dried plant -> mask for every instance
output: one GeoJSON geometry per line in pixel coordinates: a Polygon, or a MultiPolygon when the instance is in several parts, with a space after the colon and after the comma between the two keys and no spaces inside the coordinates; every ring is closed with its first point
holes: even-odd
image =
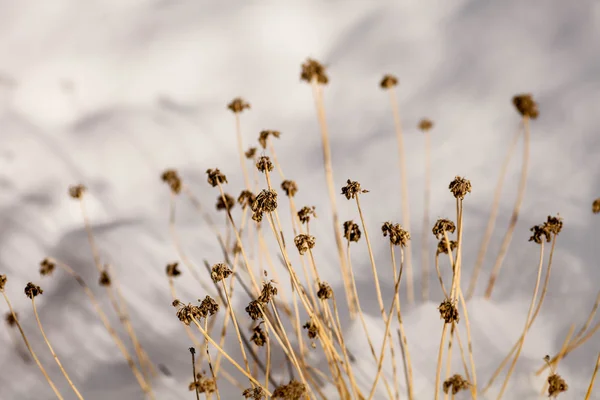
{"type": "Polygon", "coordinates": [[[261,131],[259,136],[258,141],[263,149],[267,149],[267,143],[270,136],[277,138],[279,138],[281,134],[279,131],[273,130],[264,130],[262,131],[261,131]]]}
{"type": "Polygon", "coordinates": [[[352,221],[345,221],[343,227],[344,225],[344,237],[349,241],[353,242],[357,242],[359,241],[361,237],[361,233],[360,229],[358,225],[352,221]]]}
{"type": "Polygon", "coordinates": [[[242,99],[242,98],[239,97],[234,99],[227,105],[228,109],[237,114],[242,112],[246,109],[250,109],[251,107],[249,103],[242,99]]]}
{"type": "Polygon", "coordinates": [[[170,189],[171,189],[172,193],[176,195],[180,193],[182,189],[182,182],[179,176],[177,171],[172,169],[167,169],[169,170],[165,170],[161,176],[161,180],[169,185],[170,189]]]}
{"type": "Polygon", "coordinates": [[[311,217],[316,218],[317,216],[315,210],[315,206],[309,207],[310,206],[305,206],[299,210],[297,214],[299,219],[301,223],[306,224],[310,222],[311,217]]]}
{"type": "Polygon", "coordinates": [[[327,84],[329,80],[323,65],[314,59],[308,58],[304,64],[302,64],[301,79],[309,83],[314,81],[319,83],[323,85],[327,84]]]}
{"type": "Polygon", "coordinates": [[[288,197],[294,197],[298,190],[298,188],[296,182],[291,180],[285,180],[281,183],[281,187],[288,197]]]}
{"type": "Polygon", "coordinates": [[[172,277],[176,277],[181,275],[181,271],[179,270],[179,266],[178,262],[174,262],[169,264],[166,266],[166,272],[167,276],[172,277]]]}
{"type": "Polygon", "coordinates": [[[207,182],[213,187],[217,187],[220,184],[227,183],[227,179],[225,175],[217,168],[215,169],[208,169],[206,172],[208,176],[207,182]]]}
{"type": "Polygon", "coordinates": [[[314,247],[316,243],[315,237],[310,235],[305,234],[301,234],[297,236],[296,236],[294,240],[294,242],[300,254],[303,255],[314,247]]]}
{"type": "Polygon", "coordinates": [[[380,87],[383,89],[388,89],[394,87],[398,85],[398,80],[395,76],[388,74],[383,77],[380,83],[380,87]]]}
{"type": "Polygon", "coordinates": [[[269,172],[271,172],[274,168],[273,164],[268,156],[261,156],[256,163],[256,166],[259,171],[264,173],[269,172]]]}
{"type": "Polygon", "coordinates": [[[410,239],[410,234],[399,225],[401,224],[393,224],[390,222],[385,222],[382,227],[382,232],[384,237],[389,237],[390,243],[395,246],[405,247],[410,239]]]}
{"type": "Polygon", "coordinates": [[[595,214],[599,214],[600,212],[600,198],[598,198],[594,200],[592,204],[592,212],[595,214]]]}

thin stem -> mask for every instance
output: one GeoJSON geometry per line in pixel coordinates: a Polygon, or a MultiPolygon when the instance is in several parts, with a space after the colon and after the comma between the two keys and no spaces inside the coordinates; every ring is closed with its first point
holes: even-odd
{"type": "Polygon", "coordinates": [[[239,157],[240,159],[241,168],[243,172],[245,184],[247,190],[251,190],[251,187],[249,175],[245,160],[245,154],[243,148],[243,141],[241,131],[241,125],[239,113],[235,111],[235,120],[237,140],[239,157]]]}
{"type": "Polygon", "coordinates": [[[437,364],[434,390],[435,396],[435,400],[439,399],[440,384],[441,376],[442,363],[443,353],[445,338],[447,330],[447,325],[449,324],[444,323],[441,338],[439,347],[437,364]]]}
{"type": "Polygon", "coordinates": [[[200,400],[199,388],[197,380],[196,369],[195,353],[195,349],[192,347],[190,350],[192,358],[193,379],[195,390],[197,400],[200,400]]]}
{"type": "Polygon", "coordinates": [[[600,367],[600,354],[599,352],[595,366],[585,398],[584,400],[588,400],[592,398],[589,396],[591,396],[595,380],[597,373],[600,367]]]}
{"type": "MultiPolygon", "coordinates": [[[[208,342],[209,341],[205,340],[205,349],[208,363],[215,386],[216,396],[217,394],[217,399],[220,400],[220,395],[217,382],[217,377],[215,372],[213,368],[212,362],[208,346],[208,342]]],[[[208,322],[206,317],[205,319],[205,325],[203,333],[208,331],[208,322]]],[[[194,321],[198,327],[200,327],[196,320],[194,318],[194,321]]],[[[206,339],[209,339],[209,336],[205,336],[206,339]]]]}
{"type": "Polygon", "coordinates": [[[430,196],[431,188],[431,139],[428,130],[424,130],[425,140],[425,184],[423,206],[423,221],[421,243],[422,249],[421,253],[422,283],[422,297],[423,301],[427,301],[429,298],[429,271],[430,267],[429,254],[429,232],[430,196]]]}
{"type": "Polygon", "coordinates": [[[224,280],[221,281],[224,293],[227,300],[227,305],[237,335],[238,341],[240,348],[245,364],[248,373],[250,374],[250,369],[249,364],[244,347],[242,343],[241,335],[235,314],[232,306],[230,297],[224,280]]]}

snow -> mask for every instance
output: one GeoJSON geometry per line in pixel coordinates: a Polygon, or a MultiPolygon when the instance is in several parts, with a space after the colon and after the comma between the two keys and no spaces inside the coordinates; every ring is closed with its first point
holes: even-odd
{"type": "MultiPolygon", "coordinates": [[[[85,202],[104,261],[114,265],[141,341],[155,363],[165,365],[173,375],[159,377],[154,383],[158,399],[193,398],[186,388],[191,376],[187,336],[174,315],[163,267],[177,258],[168,230],[169,193],[158,177],[165,168],[177,168],[222,230],[225,217],[212,210],[218,192],[207,185],[204,170],[218,166],[230,179],[226,189],[236,195],[242,187],[232,116],[225,104],[240,95],[253,106],[241,116],[245,145],[253,143],[262,129],[278,129],[283,136],[275,145],[286,175],[299,183],[297,205],[316,205],[319,218],[311,226],[317,239],[316,256],[324,277],[341,296],[343,291],[336,264],[317,122],[310,88],[299,81],[300,64],[310,55],[326,63],[331,80],[324,93],[331,136],[336,187],[350,177],[371,191],[363,199],[386,300],[391,300],[388,246],[378,233],[381,222],[401,219],[397,153],[389,102],[377,85],[384,72],[400,76],[399,96],[407,149],[414,260],[418,266],[423,184],[423,140],[415,126],[423,116],[433,119],[431,219],[454,216],[454,202],[446,188],[455,175],[467,176],[474,188],[465,201],[464,288],[467,284],[487,218],[500,165],[519,120],[509,100],[515,93],[532,92],[540,105],[541,117],[532,123],[530,176],[519,222],[491,303],[480,298],[514,202],[520,169],[520,146],[509,169],[497,224],[476,298],[469,304],[479,382],[483,385],[521,333],[534,283],[538,246],[527,242],[530,227],[559,212],[565,224],[558,240],[547,301],[529,335],[505,399],[537,399],[544,379],[531,376],[546,354],[557,354],[571,323],[579,328],[588,314],[598,291],[598,219],[590,214],[591,201],[600,195],[600,140],[595,109],[600,102],[598,39],[600,35],[600,6],[599,2],[521,1],[325,1],[263,2],[176,0],[54,0],[50,2],[0,0],[0,272],[9,277],[7,292],[36,351],[61,391],[73,398],[43,342],[22,287],[31,280],[45,288],[38,305],[50,341],[86,399],[142,399],[133,376],[75,281],[63,274],[41,279],[37,271],[38,262],[48,255],[69,263],[90,283],[106,307],[110,306],[99,288],[78,205],[66,196],[68,185],[83,182],[91,191],[85,202]]],[[[432,279],[432,302],[402,307],[414,368],[417,399],[431,398],[441,326],[436,308],[443,296],[432,279]]],[[[24,363],[5,328],[0,332],[0,399],[52,399],[52,392],[33,364],[24,363]]],[[[218,244],[198,213],[185,201],[178,201],[177,221],[186,254],[202,269],[202,261],[221,262],[218,244]]],[[[559,372],[571,386],[561,399],[583,399],[600,345],[598,335],[560,363],[559,372]]],[[[363,241],[352,248],[352,259],[374,337],[383,336],[366,249],[363,241]]],[[[345,333],[368,378],[375,371],[359,325],[344,318],[345,333]]],[[[183,269],[185,275],[176,284],[182,300],[193,301],[206,295],[183,269]]],[[[342,220],[359,218],[353,203],[337,198],[342,220]]],[[[236,388],[222,391],[224,398],[240,398],[236,388]]],[[[274,261],[278,262],[274,239],[268,235],[274,261]]],[[[289,228],[287,206],[282,205],[284,225],[289,228]]],[[[227,347],[237,355],[233,335],[227,347]]],[[[240,296],[238,309],[248,300],[240,296]]],[[[490,389],[492,399],[500,387],[490,389]]]]}

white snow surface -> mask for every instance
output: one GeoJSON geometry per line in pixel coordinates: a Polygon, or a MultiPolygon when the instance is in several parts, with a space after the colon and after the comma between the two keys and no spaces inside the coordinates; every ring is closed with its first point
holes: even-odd
{"type": "MultiPolygon", "coordinates": [[[[175,315],[164,273],[165,264],[178,259],[168,229],[169,189],[158,179],[165,168],[177,168],[224,231],[224,216],[212,210],[218,192],[207,184],[204,170],[219,167],[229,178],[228,191],[237,196],[243,185],[236,148],[234,117],[225,105],[238,95],[248,100],[253,108],[241,115],[245,146],[252,145],[262,129],[278,129],[283,135],[275,144],[286,175],[299,183],[298,205],[316,205],[319,218],[311,224],[318,243],[314,252],[323,277],[343,299],[322,164],[320,136],[310,87],[299,81],[300,64],[310,55],[326,63],[331,82],[324,91],[332,144],[335,182],[339,189],[349,177],[371,191],[362,197],[387,303],[393,290],[387,243],[378,230],[384,220],[401,221],[398,158],[388,96],[377,87],[384,72],[399,76],[398,92],[406,142],[416,286],[420,287],[419,264],[424,162],[423,137],[416,127],[422,116],[433,119],[431,222],[440,217],[454,218],[454,200],[446,188],[455,175],[467,176],[474,188],[465,201],[464,289],[468,283],[487,218],[501,162],[520,120],[510,101],[515,93],[532,92],[539,104],[540,118],[532,122],[530,175],[519,222],[492,301],[484,301],[482,293],[514,203],[521,164],[521,146],[517,150],[507,176],[496,230],[475,297],[469,304],[478,380],[482,386],[519,336],[524,324],[537,270],[538,246],[527,242],[530,227],[559,212],[565,224],[558,240],[547,299],[526,343],[505,399],[537,399],[546,376],[534,377],[544,355],[557,353],[572,323],[579,329],[594,302],[600,280],[598,219],[591,214],[591,200],[600,196],[600,143],[597,110],[600,99],[600,3],[596,1],[478,1],[474,0],[364,1],[40,0],[0,0],[0,273],[8,274],[7,292],[37,353],[65,398],[74,398],[43,342],[23,287],[31,280],[45,289],[37,304],[50,341],[85,399],[143,399],[131,372],[77,284],[61,272],[42,280],[37,265],[47,255],[67,262],[87,280],[108,309],[109,304],[99,287],[78,205],[65,194],[70,184],[83,183],[89,188],[88,211],[104,262],[115,268],[141,342],[154,362],[170,370],[153,382],[158,399],[191,399],[189,341],[175,315]]],[[[431,399],[442,322],[436,309],[442,298],[436,279],[431,278],[432,300],[410,306],[403,300],[403,315],[414,368],[416,399],[431,399]]],[[[54,395],[33,363],[23,362],[21,338],[3,327],[0,331],[0,399],[51,399],[54,395]]],[[[177,226],[186,252],[204,275],[202,263],[223,261],[216,240],[197,212],[185,200],[178,201],[177,226]]],[[[598,334],[558,366],[571,388],[560,399],[582,399],[600,346],[598,334]]],[[[363,240],[351,249],[360,292],[376,344],[381,342],[383,327],[378,312],[366,247],[363,240]]],[[[344,317],[343,328],[364,384],[376,370],[359,324],[344,317]]],[[[194,301],[206,294],[185,270],[176,284],[183,302],[194,301]]],[[[341,220],[359,220],[355,205],[338,196],[341,220]]],[[[241,398],[240,392],[222,380],[222,399],[241,398]]],[[[288,243],[292,241],[287,203],[280,201],[288,243]]],[[[234,335],[229,337],[227,348],[237,355],[234,335]]],[[[248,299],[240,294],[235,304],[241,310],[248,299]]],[[[267,235],[276,262],[276,242],[267,235]]],[[[382,384],[375,398],[386,398],[382,384]]],[[[495,399],[497,384],[488,394],[495,399]]]]}

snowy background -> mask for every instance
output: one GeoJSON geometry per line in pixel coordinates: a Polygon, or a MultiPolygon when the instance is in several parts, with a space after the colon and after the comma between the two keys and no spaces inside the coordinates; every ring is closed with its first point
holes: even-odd
{"type": "MultiPolygon", "coordinates": [[[[470,304],[479,382],[483,385],[522,331],[535,277],[538,247],[527,242],[530,226],[543,222],[548,214],[561,213],[565,225],[558,241],[548,298],[529,338],[505,399],[536,399],[545,377],[531,377],[545,354],[556,354],[571,324],[582,325],[595,298],[600,280],[598,219],[591,215],[591,201],[600,195],[600,136],[597,113],[600,96],[600,1],[331,1],[69,0],[0,0],[0,272],[9,275],[7,290],[36,351],[66,398],[73,398],[45,346],[22,289],[29,280],[40,284],[46,292],[37,302],[48,336],[77,386],[87,399],[142,399],[133,376],[76,283],[59,271],[52,278],[39,278],[37,263],[48,254],[69,263],[92,285],[97,279],[77,204],[66,196],[69,184],[84,183],[90,190],[87,203],[104,261],[115,265],[139,335],[153,362],[165,365],[172,373],[154,382],[159,399],[194,398],[186,389],[191,376],[188,339],[174,315],[163,267],[177,258],[167,228],[169,192],[158,176],[166,167],[175,167],[222,226],[224,216],[212,212],[217,192],[206,184],[204,170],[218,166],[229,176],[229,191],[236,196],[242,188],[233,118],[226,106],[237,95],[251,102],[253,109],[241,115],[245,142],[252,145],[262,129],[278,129],[283,135],[275,145],[286,175],[299,183],[298,205],[316,205],[319,218],[312,226],[317,238],[317,261],[324,277],[342,295],[336,265],[318,128],[310,87],[299,82],[300,65],[309,55],[326,63],[331,81],[325,91],[337,188],[350,177],[371,191],[363,201],[380,265],[388,265],[387,243],[378,233],[381,222],[401,219],[396,143],[388,98],[377,86],[384,72],[400,77],[398,91],[408,154],[414,259],[418,267],[423,185],[423,136],[415,127],[423,116],[433,120],[431,220],[454,216],[454,202],[446,187],[456,174],[470,178],[474,189],[465,202],[464,287],[467,283],[487,219],[500,164],[520,120],[510,101],[515,93],[532,92],[539,103],[541,117],[532,123],[530,177],[519,224],[491,303],[477,297],[470,304]]],[[[417,399],[431,398],[441,323],[436,307],[442,296],[432,280],[432,302],[403,308],[413,358],[417,399]]],[[[0,399],[50,399],[54,396],[34,364],[26,364],[19,355],[20,340],[3,327],[0,331],[0,399]]],[[[217,243],[199,215],[183,200],[178,212],[178,228],[188,254],[197,264],[222,262],[217,243]]],[[[583,399],[600,344],[598,336],[560,363],[559,372],[572,387],[561,399],[583,399]]],[[[482,294],[514,201],[520,166],[520,146],[509,170],[496,231],[479,285],[482,294]]],[[[367,255],[362,242],[352,252],[367,313],[377,316],[367,255]]],[[[185,271],[177,284],[183,301],[192,301],[205,295],[185,271]]],[[[359,218],[354,206],[338,197],[342,221],[359,218]]],[[[348,337],[359,336],[360,328],[344,321],[348,337]]],[[[380,267],[382,281],[389,282],[390,271],[380,267]]],[[[348,345],[360,357],[365,348],[348,345]]]]}

